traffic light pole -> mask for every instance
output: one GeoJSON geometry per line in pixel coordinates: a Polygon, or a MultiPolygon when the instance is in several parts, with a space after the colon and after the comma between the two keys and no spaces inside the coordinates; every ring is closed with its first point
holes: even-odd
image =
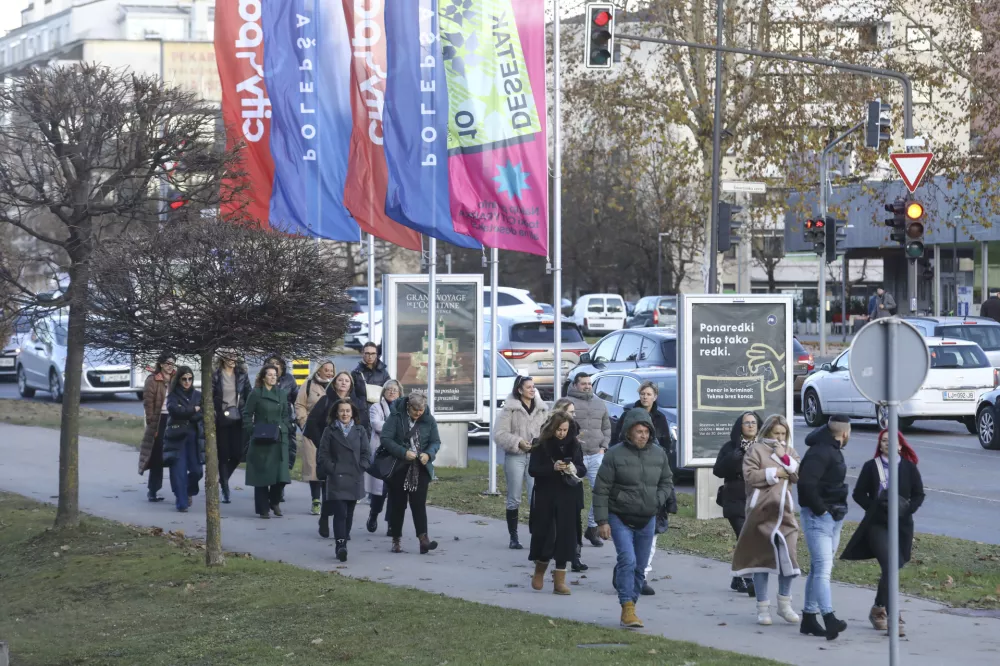
{"type": "MultiPolygon", "coordinates": [[[[850,135],[865,126],[865,121],[863,120],[827,144],[821,154],[819,173],[819,192],[820,218],[826,220],[828,213],[827,186],[828,174],[828,156],[832,149],[850,135]]],[[[826,346],[826,266],[825,255],[820,255],[818,259],[819,267],[819,303],[820,357],[826,357],[826,346]]],[[[842,325],[846,334],[846,288],[842,296],[842,325]]],[[[842,286],[847,284],[846,273],[848,264],[845,252],[842,264],[842,286]]]]}
{"type": "MultiPolygon", "coordinates": [[[[718,47],[715,51],[715,77],[712,162],[710,226],[709,241],[709,260],[708,293],[713,294],[718,293],[718,233],[720,221],[719,208],[720,195],[721,147],[723,98],[723,64],[722,51],[718,47]]],[[[724,38],[724,0],[717,0],[717,38],[716,45],[721,48],[724,38]]]]}
{"type": "MultiPolygon", "coordinates": [[[[616,34],[614,38],[642,42],[715,51],[719,54],[728,53],[828,67],[872,77],[893,80],[899,82],[903,89],[904,105],[904,139],[909,140],[914,138],[912,102],[912,82],[907,75],[897,71],[880,68],[875,68],[825,59],[724,46],[720,44],[715,45],[671,39],[621,34],[616,34]]],[[[714,159],[717,154],[721,155],[719,140],[721,132],[721,119],[719,111],[721,107],[721,77],[717,76],[716,83],[715,103],[716,109],[713,137],[712,217],[713,227],[710,231],[711,256],[709,266],[709,282],[710,288],[717,283],[717,259],[714,247],[718,221],[719,180],[720,162],[714,159]]],[[[721,25],[721,11],[718,20],[721,25]]]]}

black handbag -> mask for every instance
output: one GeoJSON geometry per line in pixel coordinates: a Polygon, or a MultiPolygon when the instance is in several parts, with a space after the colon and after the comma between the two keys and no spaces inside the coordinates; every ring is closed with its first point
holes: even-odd
{"type": "Polygon", "coordinates": [[[240,409],[234,406],[230,406],[223,409],[220,415],[220,420],[227,425],[233,425],[242,422],[242,414],[240,409]]]}
{"type": "Polygon", "coordinates": [[[398,464],[402,461],[389,453],[384,447],[380,446],[376,451],[374,460],[367,470],[367,473],[374,478],[384,481],[388,481],[394,474],[398,464]]]}
{"type": "Polygon", "coordinates": [[[166,427],[163,436],[163,440],[173,442],[180,441],[186,438],[188,433],[189,423],[185,422],[181,423],[169,423],[166,427]]]}
{"type": "Polygon", "coordinates": [[[280,430],[278,424],[257,423],[254,427],[252,434],[252,441],[263,444],[270,443],[274,443],[278,441],[280,437],[280,430]]]}

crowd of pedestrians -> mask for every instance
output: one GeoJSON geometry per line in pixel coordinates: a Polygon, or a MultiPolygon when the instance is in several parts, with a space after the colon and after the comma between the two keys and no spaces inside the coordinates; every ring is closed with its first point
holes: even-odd
{"type": "MultiPolygon", "coordinates": [[[[322,361],[300,388],[279,355],[268,358],[251,387],[247,372],[235,353],[220,352],[212,381],[222,502],[231,502],[229,481],[238,464],[246,463],[246,484],[254,488],[254,511],[261,519],[283,516],[283,494],[298,452],[311,495],[310,513],[319,516],[319,536],[329,538],[332,517],[337,559],[346,562],[356,504],[368,497],[367,532],[374,533],[384,509],[391,552],[402,553],[405,515],[408,509],[421,555],[439,547],[429,534],[426,503],[441,440],[425,394],[392,380],[374,345],[367,345],[355,370],[337,372],[333,361],[322,361]]],[[[542,591],[550,565],[554,594],[571,595],[566,571],[588,571],[581,558],[584,541],[601,548],[610,539],[617,555],[611,578],[620,603],[622,627],[643,627],[635,608],[641,596],[656,593],[648,584],[657,534],[666,531],[670,514],[677,511],[671,464],[673,440],[668,423],[657,406],[657,386],[649,381],[640,386],[639,398],[613,425],[603,401],[594,397],[589,375],[577,375],[567,397],[548,407],[539,396],[531,377],[518,376],[495,425],[495,445],[505,451],[506,511],[510,550],[523,550],[518,532],[524,508],[530,532],[529,560],[535,565],[530,587],[542,591]],[[585,491],[588,485],[593,498],[584,530],[585,491]]],[[[836,639],[848,626],[836,616],[830,581],[850,494],[843,452],[852,432],[849,418],[835,415],[806,437],[803,456],[793,446],[786,417],[745,412],[736,419],[728,441],[721,446],[713,471],[723,482],[716,499],[737,537],[732,563],[730,590],[755,598],[758,624],[773,624],[769,581],[777,578],[776,617],[799,626],[801,634],[836,639]],[[797,554],[800,537],[805,541],[810,559],[801,616],[794,608],[790,585],[801,572],[797,554]]],[[[888,577],[891,566],[902,567],[911,557],[915,514],[925,498],[916,454],[901,435],[897,443],[899,467],[890,470],[888,432],[881,432],[873,458],[863,466],[852,496],[865,515],[840,558],[847,560],[877,559],[881,572],[869,620],[876,630],[887,631],[888,577]],[[891,474],[899,475],[900,553],[889,553],[887,494],[891,474]]],[[[198,493],[205,460],[204,417],[192,370],[163,353],[145,382],[143,398],[147,424],[140,449],[139,474],[149,472],[147,499],[160,502],[164,468],[169,468],[176,509],[185,513],[198,493]]]]}

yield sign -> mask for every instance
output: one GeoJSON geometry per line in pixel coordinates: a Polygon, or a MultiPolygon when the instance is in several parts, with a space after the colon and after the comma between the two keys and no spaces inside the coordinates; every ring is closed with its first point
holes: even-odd
{"type": "Polygon", "coordinates": [[[933,153],[896,153],[889,156],[898,173],[911,194],[915,192],[927,170],[933,158],[933,153]]]}

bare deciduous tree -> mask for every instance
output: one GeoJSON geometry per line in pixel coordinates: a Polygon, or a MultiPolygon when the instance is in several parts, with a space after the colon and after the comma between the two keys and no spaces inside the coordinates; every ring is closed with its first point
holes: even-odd
{"type": "Polygon", "coordinates": [[[55,527],[72,527],[78,524],[78,422],[88,289],[92,277],[91,258],[104,242],[135,225],[156,223],[168,182],[197,208],[217,207],[221,183],[236,163],[232,154],[217,149],[216,110],[189,93],[163,85],[158,79],[88,64],[71,67],[31,69],[0,89],[0,235],[17,236],[29,241],[18,257],[6,257],[0,268],[0,276],[22,308],[37,305],[39,301],[26,276],[46,272],[68,276],[63,293],[45,305],[49,308],[68,308],[68,338],[60,437],[59,500],[55,527]]]}
{"type": "Polygon", "coordinates": [[[212,382],[213,362],[219,350],[230,350],[253,359],[273,353],[307,359],[329,353],[346,328],[350,315],[345,288],[351,284],[348,274],[315,241],[225,221],[197,218],[176,222],[155,230],[135,229],[109,241],[92,257],[93,273],[87,327],[87,342],[121,354],[149,358],[163,351],[200,358],[206,454],[207,565],[223,565],[218,489],[218,462],[212,382]]]}

